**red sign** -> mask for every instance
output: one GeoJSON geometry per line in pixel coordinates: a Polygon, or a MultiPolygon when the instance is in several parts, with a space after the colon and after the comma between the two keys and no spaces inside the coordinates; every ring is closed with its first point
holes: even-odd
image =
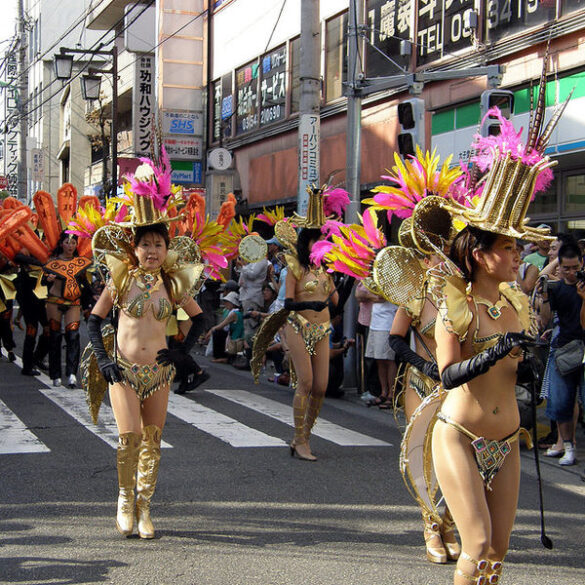
{"type": "Polygon", "coordinates": [[[9,183],[8,178],[4,176],[0,176],[0,190],[4,190],[8,189],[9,185],[9,183]]]}

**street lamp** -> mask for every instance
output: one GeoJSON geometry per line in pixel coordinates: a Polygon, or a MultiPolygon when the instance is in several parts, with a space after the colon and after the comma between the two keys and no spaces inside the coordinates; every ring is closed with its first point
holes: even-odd
{"type": "Polygon", "coordinates": [[[73,61],[73,54],[109,55],[112,60],[112,69],[90,69],[89,75],[83,76],[81,85],[83,100],[97,100],[99,96],[101,77],[94,74],[97,73],[112,74],[112,111],[111,134],[112,182],[111,196],[117,195],[117,169],[118,165],[117,148],[117,130],[118,96],[117,80],[118,74],[118,54],[117,47],[113,46],[111,50],[97,49],[73,49],[60,47],[60,53],[54,55],[55,71],[57,79],[67,80],[71,78],[73,61]]]}
{"type": "Polygon", "coordinates": [[[96,100],[100,98],[101,77],[99,76],[90,74],[82,76],[81,81],[81,86],[82,96],[84,100],[96,100]]]}

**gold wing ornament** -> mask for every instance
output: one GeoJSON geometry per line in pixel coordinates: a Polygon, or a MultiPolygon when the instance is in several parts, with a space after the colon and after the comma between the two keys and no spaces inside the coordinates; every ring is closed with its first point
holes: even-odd
{"type": "Polygon", "coordinates": [[[290,311],[285,309],[280,310],[270,314],[262,321],[254,337],[253,342],[252,356],[250,364],[255,383],[258,384],[262,365],[263,358],[266,353],[268,347],[274,338],[279,329],[285,324],[290,311]]]}
{"type": "Polygon", "coordinates": [[[441,522],[436,500],[438,485],[432,461],[432,434],[444,396],[444,392],[439,387],[418,406],[405,430],[402,442],[399,463],[401,473],[407,489],[423,510],[423,514],[438,523],[441,522]]]}
{"type": "Polygon", "coordinates": [[[258,262],[267,256],[267,245],[264,239],[257,235],[253,234],[244,237],[240,242],[238,249],[240,257],[247,262],[252,263],[258,262]]]}
{"type": "MultiPolygon", "coordinates": [[[[104,396],[108,389],[108,384],[99,370],[96,358],[90,343],[85,348],[82,354],[80,364],[81,383],[84,391],[90,414],[94,423],[98,425],[98,414],[104,396]]],[[[103,329],[103,338],[104,346],[109,356],[113,359],[115,331],[111,325],[106,325],[103,329]]]]}
{"type": "Polygon", "coordinates": [[[298,235],[292,222],[285,219],[277,222],[274,227],[274,232],[275,236],[281,243],[286,250],[296,250],[298,235]]]}
{"type": "Polygon", "coordinates": [[[396,305],[406,307],[412,314],[419,315],[425,299],[426,271],[421,262],[418,254],[412,249],[399,246],[388,246],[377,254],[373,264],[372,278],[381,294],[386,300],[396,305]]]}

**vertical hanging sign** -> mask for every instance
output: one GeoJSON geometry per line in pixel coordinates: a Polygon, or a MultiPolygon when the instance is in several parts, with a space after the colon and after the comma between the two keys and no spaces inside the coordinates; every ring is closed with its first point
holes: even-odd
{"type": "Polygon", "coordinates": [[[300,215],[305,215],[308,207],[308,197],[307,188],[314,184],[319,187],[320,170],[319,166],[320,156],[320,119],[318,115],[308,114],[301,114],[299,124],[299,164],[300,168],[298,192],[297,197],[298,203],[297,210],[300,215]]]}
{"type": "Polygon", "coordinates": [[[151,129],[154,100],[154,56],[146,54],[141,56],[136,60],[135,67],[135,76],[133,88],[133,103],[132,107],[133,123],[133,148],[136,156],[149,155],[151,146],[151,129]]]}

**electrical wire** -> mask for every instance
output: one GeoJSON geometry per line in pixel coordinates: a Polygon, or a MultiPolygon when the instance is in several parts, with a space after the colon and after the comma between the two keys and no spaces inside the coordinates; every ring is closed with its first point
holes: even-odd
{"type": "MultiPolygon", "coordinates": [[[[7,120],[5,120],[5,124],[9,121],[15,124],[19,122],[40,108],[62,92],[62,88],[60,88],[33,108],[17,116],[13,116],[7,120]]],[[[106,43],[99,42],[111,32],[115,32],[115,28],[125,19],[122,17],[95,42],[90,49],[85,50],[86,54],[91,54],[92,51],[98,50],[114,41],[113,39],[106,43]],[[97,49],[93,48],[97,46],[97,49]]],[[[155,0],[151,0],[147,5],[137,4],[131,9],[133,9],[137,6],[143,6],[142,11],[136,15],[134,19],[127,24],[120,32],[120,34],[133,23],[153,4],[155,0]]],[[[72,76],[68,83],[70,83],[76,79],[90,67],[94,55],[92,55],[89,61],[84,64],[77,73],[72,76]]],[[[43,92],[47,91],[59,79],[55,78],[43,88],[43,92]]],[[[24,108],[34,100],[28,98],[20,107],[24,108]]],[[[127,67],[117,72],[119,73],[127,67]]],[[[79,59],[76,63],[80,63],[79,59]]]]}
{"type": "Polygon", "coordinates": [[[278,25],[287,1],[288,0],[283,0],[277,19],[272,30],[264,51],[264,53],[266,53],[278,25]]]}

